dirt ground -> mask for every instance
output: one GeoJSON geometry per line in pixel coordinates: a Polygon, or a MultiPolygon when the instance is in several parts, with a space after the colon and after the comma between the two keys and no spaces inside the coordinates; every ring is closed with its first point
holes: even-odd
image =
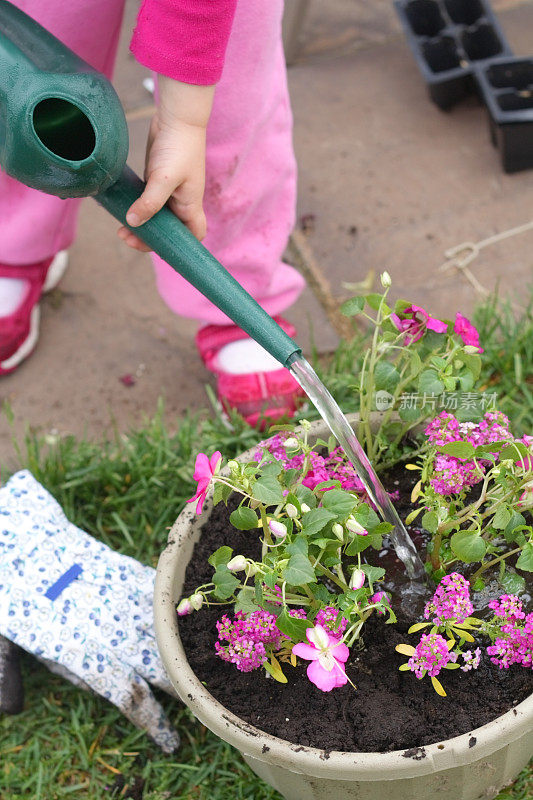
{"type": "MultiPolygon", "coordinates": [[[[390,2],[383,0],[312,0],[299,30],[297,53],[288,73],[295,121],[294,138],[299,170],[298,216],[306,221],[306,240],[336,295],[348,294],[343,284],[359,282],[371,271],[389,270],[396,293],[439,314],[469,313],[480,295],[470,279],[453,268],[440,270],[446,250],[465,241],[478,241],[532,220],[533,170],[506,175],[490,142],[485,109],[472,97],[446,114],[431,104],[390,2]]],[[[155,288],[149,258],[126,248],[114,234],[118,224],[91,200],[83,202],[78,238],[71,250],[70,267],[59,288],[43,301],[41,339],[34,355],[13,375],[0,379],[0,397],[14,409],[16,436],[28,424],[40,430],[100,437],[114,424],[124,431],[154,413],[158,396],[164,396],[171,425],[186,408],[208,405],[204,387],[211,379],[198,359],[192,341],[196,323],[175,317],[160,300],[155,288]],[[126,386],[120,378],[133,375],[133,385],[126,386]]],[[[141,83],[148,74],[127,51],[138,2],[128,0],[115,82],[128,115],[131,138],[130,165],[141,171],[152,97],[141,83]]],[[[470,269],[482,288],[493,289],[498,283],[519,302],[524,285],[532,281],[532,230],[483,250],[470,269]]],[[[321,351],[331,349],[337,339],[314,295],[308,289],[287,316],[298,325],[298,339],[307,349],[312,339],[321,351]]],[[[532,55],[533,0],[501,0],[493,5],[515,54],[532,55]]],[[[0,420],[0,464],[15,464],[11,440],[12,432],[3,416],[0,420]]]]}

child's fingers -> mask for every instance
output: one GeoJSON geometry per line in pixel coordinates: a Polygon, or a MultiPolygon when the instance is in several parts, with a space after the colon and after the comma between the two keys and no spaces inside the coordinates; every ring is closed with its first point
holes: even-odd
{"type": "Polygon", "coordinates": [[[201,201],[184,202],[179,198],[172,196],[169,200],[168,205],[173,212],[189,229],[197,239],[202,240],[205,236],[207,232],[207,225],[206,218],[201,201]]]}
{"type": "Polygon", "coordinates": [[[141,252],[148,252],[152,249],[146,245],[140,238],[136,236],[127,228],[124,226],[119,228],[117,232],[120,239],[126,243],[129,246],[141,252]]]}
{"type": "Polygon", "coordinates": [[[157,213],[165,204],[176,187],[177,183],[176,178],[168,173],[164,170],[154,170],[149,177],[142,195],[134,202],[128,211],[126,217],[127,224],[133,227],[143,224],[157,213]]]}

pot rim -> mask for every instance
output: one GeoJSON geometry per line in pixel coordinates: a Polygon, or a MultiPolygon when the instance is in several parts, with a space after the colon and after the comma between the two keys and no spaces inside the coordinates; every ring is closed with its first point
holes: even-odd
{"type": "MultiPolygon", "coordinates": [[[[160,556],[157,568],[154,593],[154,621],[157,644],[168,675],[180,698],[206,727],[246,755],[264,762],[285,766],[292,771],[329,779],[374,780],[378,771],[382,780],[407,778],[474,763],[533,731],[533,694],[501,716],[478,728],[450,739],[408,750],[400,750],[384,753],[366,753],[342,751],[330,751],[298,745],[267,733],[236,716],[211,695],[193,672],[187,660],[179,634],[176,607],[177,598],[173,598],[174,578],[177,567],[185,570],[187,564],[180,564],[179,554],[185,544],[191,548],[213,507],[211,491],[202,514],[198,517],[190,506],[184,509],[170,531],[167,546],[160,556]],[[473,736],[476,742],[470,745],[473,736]]],[[[250,451],[246,451],[238,460],[249,458],[250,451]]]]}

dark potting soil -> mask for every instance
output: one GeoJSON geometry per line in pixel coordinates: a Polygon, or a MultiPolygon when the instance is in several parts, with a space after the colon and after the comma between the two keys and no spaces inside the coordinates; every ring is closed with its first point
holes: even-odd
{"type": "MultiPolygon", "coordinates": [[[[445,699],[436,694],[429,679],[417,680],[412,672],[399,672],[398,667],[407,659],[393,650],[398,643],[416,643],[416,638],[406,634],[407,622],[386,626],[379,617],[372,617],[365,623],[362,648],[353,647],[345,669],[358,690],[348,684],[325,694],[307,679],[306,662],[282,665],[289,683],[281,684],[266,676],[263,669],[242,673],[216,656],[214,646],[217,636],[215,623],[227,609],[216,605],[179,619],[180,634],[192,669],[214,697],[238,717],[268,733],[299,745],[320,748],[326,751],[377,752],[405,750],[406,757],[424,758],[423,746],[466,733],[495,719],[525,699],[533,690],[533,672],[517,665],[502,671],[485,657],[478,671],[443,670],[440,677],[447,693],[445,699]]],[[[229,510],[221,503],[214,510],[195,549],[186,573],[184,596],[212,578],[213,570],[206,560],[222,544],[248,557],[259,558],[260,544],[255,532],[237,531],[229,522],[229,510]]]]}

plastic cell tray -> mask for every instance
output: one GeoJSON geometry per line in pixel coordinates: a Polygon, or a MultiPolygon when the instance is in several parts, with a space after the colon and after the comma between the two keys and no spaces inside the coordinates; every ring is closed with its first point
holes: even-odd
{"type": "Polygon", "coordinates": [[[487,0],[394,0],[395,7],[420,70],[428,86],[431,99],[443,110],[449,109],[466,95],[477,91],[473,76],[475,65],[482,65],[498,56],[511,56],[512,52],[487,0]]]}
{"type": "Polygon", "coordinates": [[[476,77],[484,103],[487,106],[492,142],[499,149],[503,167],[506,172],[513,172],[533,167],[533,58],[514,57],[495,59],[489,64],[476,68],[476,77]]]}

